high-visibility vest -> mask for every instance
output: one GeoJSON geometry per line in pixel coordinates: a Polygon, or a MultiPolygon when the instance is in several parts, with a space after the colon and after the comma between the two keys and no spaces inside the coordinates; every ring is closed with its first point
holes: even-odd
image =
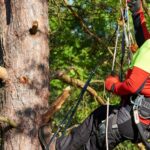
{"type": "Polygon", "coordinates": [[[149,73],[150,73],[150,39],[149,39],[144,42],[144,43],[137,51],[133,56],[133,58],[130,65],[130,68],[134,68],[132,67],[135,66],[149,73]]]}

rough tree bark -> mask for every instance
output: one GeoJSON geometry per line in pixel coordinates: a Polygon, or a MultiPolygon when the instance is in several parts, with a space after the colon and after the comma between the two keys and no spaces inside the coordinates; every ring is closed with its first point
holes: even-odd
{"type": "Polygon", "coordinates": [[[4,145],[3,149],[8,150],[35,150],[40,149],[39,142],[37,136],[37,132],[41,122],[40,116],[48,105],[49,88],[49,62],[48,29],[48,0],[0,0],[0,63],[4,65],[8,72],[9,76],[9,80],[4,88],[5,89],[1,88],[0,95],[0,107],[1,115],[5,116],[12,119],[18,124],[17,128],[10,129],[4,125],[2,126],[4,135],[4,145]]]}

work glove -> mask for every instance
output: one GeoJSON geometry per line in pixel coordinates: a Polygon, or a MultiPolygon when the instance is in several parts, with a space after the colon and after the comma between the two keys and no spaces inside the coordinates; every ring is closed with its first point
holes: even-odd
{"type": "Polygon", "coordinates": [[[106,90],[113,92],[114,90],[114,84],[120,82],[119,77],[117,76],[113,76],[112,75],[108,76],[105,80],[105,86],[106,90]]]}
{"type": "Polygon", "coordinates": [[[127,0],[128,8],[129,6],[130,10],[133,14],[137,13],[141,8],[142,10],[142,4],[141,0],[127,0]]]}

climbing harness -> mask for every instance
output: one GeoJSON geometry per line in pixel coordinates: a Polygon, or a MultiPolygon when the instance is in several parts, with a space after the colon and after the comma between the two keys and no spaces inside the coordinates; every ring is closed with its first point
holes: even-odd
{"type": "Polygon", "coordinates": [[[143,142],[146,146],[147,149],[150,150],[150,143],[146,140],[148,140],[149,137],[150,139],[149,131],[146,132],[146,129],[145,131],[140,121],[139,117],[141,117],[145,119],[150,119],[150,99],[146,100],[146,98],[142,95],[138,94],[136,98],[133,100],[131,96],[131,102],[133,105],[133,111],[134,121],[138,129],[140,135],[143,142]]]}

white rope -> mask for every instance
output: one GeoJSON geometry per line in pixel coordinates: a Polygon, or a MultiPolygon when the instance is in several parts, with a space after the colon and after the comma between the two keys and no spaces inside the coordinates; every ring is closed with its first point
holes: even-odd
{"type": "Polygon", "coordinates": [[[128,19],[127,17],[127,31],[128,33],[129,45],[127,46],[131,46],[130,35],[130,22],[129,24],[130,21],[128,15],[129,17],[129,10],[127,2],[127,0],[126,1],[126,6],[125,7],[128,19]]]}
{"type": "MultiPolygon", "coordinates": [[[[110,96],[106,96],[107,102],[106,103],[107,107],[106,118],[106,139],[105,137],[106,145],[106,150],[109,150],[109,146],[108,133],[109,118],[109,110],[110,100],[110,96]]],[[[120,34],[119,33],[120,27],[118,24],[116,35],[115,47],[113,55],[112,70],[111,69],[112,73],[113,73],[115,65],[117,50],[119,36],[120,34]]]]}
{"type": "Polygon", "coordinates": [[[118,24],[118,27],[116,35],[115,47],[113,57],[112,68],[111,72],[112,71],[113,73],[115,64],[117,49],[118,44],[119,34],[120,26],[118,24]]]}
{"type": "Polygon", "coordinates": [[[108,136],[108,132],[109,118],[109,103],[110,99],[108,95],[107,99],[107,103],[106,101],[107,108],[106,121],[106,150],[109,150],[109,146],[108,143],[109,145],[108,136]]]}
{"type": "MultiPolygon", "coordinates": [[[[121,14],[123,21],[123,30],[125,38],[126,45],[129,49],[129,45],[130,47],[132,42],[133,42],[133,38],[131,32],[130,33],[129,19],[127,18],[127,24],[126,24],[124,16],[124,14],[122,6],[122,0],[120,0],[121,10],[121,14]]],[[[109,150],[109,145],[108,134],[109,118],[109,111],[110,99],[110,95],[106,97],[107,101],[106,103],[107,107],[106,118],[106,140],[105,138],[106,142],[106,150],[109,150]]],[[[119,35],[120,26],[118,24],[118,27],[116,35],[115,47],[113,56],[112,71],[112,72],[114,71],[115,63],[116,58],[117,50],[119,35]]],[[[126,12],[128,14],[126,14],[128,18],[129,14],[128,11],[127,0],[126,1],[126,12]]]]}
{"type": "MultiPolygon", "coordinates": [[[[106,105],[107,105],[106,120],[106,140],[105,138],[106,142],[106,150],[109,150],[109,146],[108,133],[109,119],[109,110],[110,100],[110,96],[107,96],[107,100],[106,105]]],[[[120,26],[118,24],[118,30],[117,28],[116,36],[115,47],[113,56],[112,69],[111,71],[113,72],[114,71],[115,63],[116,58],[117,50],[119,35],[120,26]]],[[[127,28],[129,28],[129,25],[126,25],[124,18],[124,16],[122,6],[122,1],[120,0],[121,8],[121,13],[123,21],[123,31],[125,35],[125,40],[127,45],[129,46],[129,40],[127,32],[127,28]]]]}
{"type": "MultiPolygon", "coordinates": [[[[129,22],[127,17],[127,24],[126,24],[124,16],[124,11],[122,7],[122,0],[120,0],[121,10],[121,15],[123,23],[123,29],[125,37],[126,46],[129,47],[129,39],[127,31],[129,31],[129,22]]],[[[125,8],[127,12],[127,16],[128,15],[127,4],[127,0],[126,2],[126,8],[125,8]]]]}
{"type": "MultiPolygon", "coordinates": [[[[129,8],[127,2],[127,0],[126,0],[126,4],[125,9],[127,17],[127,19],[125,23],[124,16],[123,16],[122,16],[123,20],[124,32],[125,36],[125,40],[128,51],[128,65],[130,65],[132,56],[132,53],[129,48],[131,47],[132,43],[134,43],[134,42],[131,31],[130,30],[130,23],[129,12],[129,8]]],[[[121,7],[121,12],[122,14],[123,15],[123,10],[121,7]]],[[[120,0],[120,3],[122,3],[122,0],[120,0]]]]}
{"type": "MultiPolygon", "coordinates": [[[[110,100],[110,96],[106,96],[107,102],[106,103],[107,107],[106,118],[106,140],[105,138],[106,142],[106,150],[109,150],[109,144],[108,146],[109,142],[108,137],[108,132],[109,118],[109,110],[110,100]]],[[[117,28],[116,36],[115,47],[113,56],[112,71],[113,73],[114,69],[115,63],[116,58],[117,50],[118,43],[119,35],[120,26],[118,24],[118,30],[117,28]]]]}

